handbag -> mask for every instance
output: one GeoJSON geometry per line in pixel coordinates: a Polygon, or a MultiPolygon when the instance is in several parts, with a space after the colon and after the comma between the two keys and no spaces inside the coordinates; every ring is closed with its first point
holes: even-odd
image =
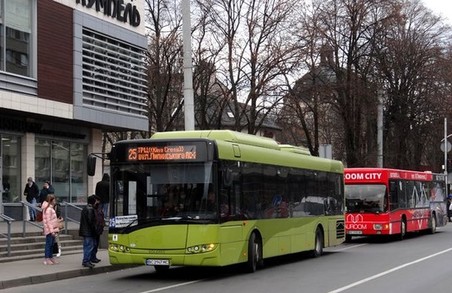
{"type": "Polygon", "coordinates": [[[53,244],[52,248],[52,252],[53,254],[57,254],[59,251],[58,243],[55,241],[53,244]]]}
{"type": "Polygon", "coordinates": [[[36,221],[38,222],[42,222],[43,220],[43,216],[42,211],[38,211],[36,215],[36,221]]]}
{"type": "Polygon", "coordinates": [[[65,223],[63,218],[59,218],[58,221],[59,221],[58,226],[59,230],[63,230],[65,227],[65,223]]]}

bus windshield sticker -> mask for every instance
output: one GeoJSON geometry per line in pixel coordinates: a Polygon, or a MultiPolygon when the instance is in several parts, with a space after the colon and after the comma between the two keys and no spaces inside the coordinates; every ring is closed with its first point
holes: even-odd
{"type": "Polygon", "coordinates": [[[110,227],[117,228],[123,228],[128,226],[132,224],[135,225],[137,225],[137,221],[138,217],[137,215],[131,215],[127,216],[117,216],[110,220],[110,227]]]}

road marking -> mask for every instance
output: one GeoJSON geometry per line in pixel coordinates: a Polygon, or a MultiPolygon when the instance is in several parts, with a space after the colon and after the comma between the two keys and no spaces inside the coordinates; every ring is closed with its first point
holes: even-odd
{"type": "Polygon", "coordinates": [[[343,248],[337,249],[332,249],[328,251],[334,252],[338,252],[347,250],[355,248],[362,246],[369,245],[366,243],[362,244],[360,244],[348,246],[343,248]]]}
{"type": "Polygon", "coordinates": [[[337,289],[329,292],[327,293],[338,293],[357,286],[367,282],[378,278],[396,271],[406,267],[426,260],[437,256],[448,252],[452,251],[452,247],[448,249],[444,250],[436,253],[413,261],[408,263],[406,263],[388,270],[361,280],[350,284],[346,286],[337,289]]]}
{"type": "Polygon", "coordinates": [[[196,280],[188,282],[182,283],[177,284],[169,286],[158,288],[147,291],[139,292],[142,293],[150,293],[162,291],[170,289],[175,288],[192,284],[203,281],[205,279],[199,279],[201,280],[196,280]]]}

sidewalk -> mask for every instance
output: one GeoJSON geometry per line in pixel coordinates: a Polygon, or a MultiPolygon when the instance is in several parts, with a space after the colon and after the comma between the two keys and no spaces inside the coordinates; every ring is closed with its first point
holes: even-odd
{"type": "MultiPolygon", "coordinates": [[[[0,263],[0,290],[13,287],[42,283],[88,275],[96,274],[119,270],[136,266],[118,265],[112,266],[109,261],[107,249],[99,249],[97,256],[102,261],[94,265],[96,266],[92,269],[83,267],[82,264],[83,253],[71,253],[65,254],[63,246],[62,255],[58,258],[54,258],[60,263],[55,265],[43,265],[44,255],[44,249],[42,252],[42,258],[29,259],[23,260],[14,260],[8,261],[0,263]]],[[[11,226],[11,233],[23,233],[23,221],[14,221],[11,226]]],[[[42,228],[27,224],[26,227],[26,232],[41,232],[42,228]]],[[[6,222],[0,220],[0,233],[6,234],[7,228],[6,222]]],[[[69,223],[68,228],[72,230],[78,229],[78,224],[74,223],[69,223]]]]}
{"type": "Polygon", "coordinates": [[[109,264],[108,253],[106,249],[98,251],[98,256],[101,260],[101,262],[97,263],[93,269],[82,267],[82,253],[76,254],[64,255],[64,249],[61,257],[55,259],[60,263],[53,265],[43,265],[43,259],[35,259],[7,262],[1,264],[2,268],[0,274],[0,290],[8,288],[42,283],[88,275],[103,273],[133,267],[131,266],[113,266],[109,264]]]}

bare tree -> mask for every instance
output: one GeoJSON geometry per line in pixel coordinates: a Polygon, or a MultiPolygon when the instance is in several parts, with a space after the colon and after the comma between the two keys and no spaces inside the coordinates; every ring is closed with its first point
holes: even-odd
{"type": "MultiPolygon", "coordinates": [[[[434,129],[441,129],[444,114],[444,99],[437,100],[437,94],[443,92],[444,85],[450,83],[444,78],[449,78],[442,69],[446,57],[444,53],[446,32],[448,28],[442,24],[439,17],[435,16],[418,1],[404,2],[394,11],[396,15],[386,27],[385,32],[376,39],[375,46],[377,50],[376,55],[378,67],[382,74],[387,92],[387,97],[385,105],[385,149],[385,165],[398,168],[417,169],[422,167],[429,158],[425,156],[426,150],[438,149],[440,138],[434,129]],[[433,143],[434,147],[428,145],[433,143]]],[[[446,94],[450,102],[450,94],[446,94]]]]}
{"type": "Polygon", "coordinates": [[[148,30],[149,48],[147,52],[148,80],[149,132],[173,130],[178,127],[177,121],[182,115],[183,100],[182,89],[183,83],[182,60],[182,39],[181,35],[182,19],[180,12],[180,8],[175,1],[167,0],[145,0],[148,19],[148,30]]]}
{"type": "Polygon", "coordinates": [[[195,124],[198,129],[219,129],[223,128],[223,124],[222,116],[227,105],[228,101],[228,89],[217,79],[217,59],[222,48],[218,48],[209,38],[208,29],[210,21],[206,13],[200,12],[195,19],[196,19],[192,38],[194,46],[193,55],[193,61],[195,65],[193,80],[195,107],[195,124]]]}
{"type": "Polygon", "coordinates": [[[282,94],[287,90],[283,75],[295,68],[299,61],[299,53],[292,29],[294,28],[292,14],[298,2],[294,0],[277,1],[273,0],[213,0],[209,1],[198,1],[199,8],[208,18],[208,37],[218,50],[217,66],[216,70],[217,78],[226,90],[225,94],[233,105],[233,111],[235,119],[234,129],[239,131],[246,127],[249,133],[256,133],[266,119],[281,101],[282,94]]]}
{"type": "Polygon", "coordinates": [[[302,49],[301,53],[307,73],[297,80],[293,86],[289,77],[286,78],[289,89],[289,93],[285,96],[284,106],[280,112],[278,122],[283,124],[282,139],[290,143],[297,145],[303,145],[307,147],[312,155],[318,156],[320,143],[335,144],[335,150],[343,142],[337,139],[336,130],[339,128],[337,115],[331,109],[331,100],[335,93],[335,74],[333,70],[334,66],[333,51],[331,47],[323,43],[322,38],[322,34],[318,28],[321,22],[323,21],[313,7],[307,5],[302,7],[298,14],[298,30],[297,37],[302,49]]]}
{"type": "Polygon", "coordinates": [[[390,17],[390,8],[393,1],[387,0],[372,1],[360,0],[353,1],[341,0],[314,1],[314,13],[318,14],[321,21],[315,22],[317,32],[320,36],[321,42],[332,49],[332,55],[329,69],[333,72],[334,92],[330,101],[332,107],[331,110],[337,114],[340,119],[336,124],[341,126],[337,130],[342,132],[342,139],[344,147],[346,164],[350,167],[369,164],[375,162],[376,152],[376,137],[374,136],[376,127],[376,109],[377,101],[376,89],[378,85],[377,81],[372,79],[373,67],[373,43],[374,37],[379,31],[384,20],[390,17]]]}

